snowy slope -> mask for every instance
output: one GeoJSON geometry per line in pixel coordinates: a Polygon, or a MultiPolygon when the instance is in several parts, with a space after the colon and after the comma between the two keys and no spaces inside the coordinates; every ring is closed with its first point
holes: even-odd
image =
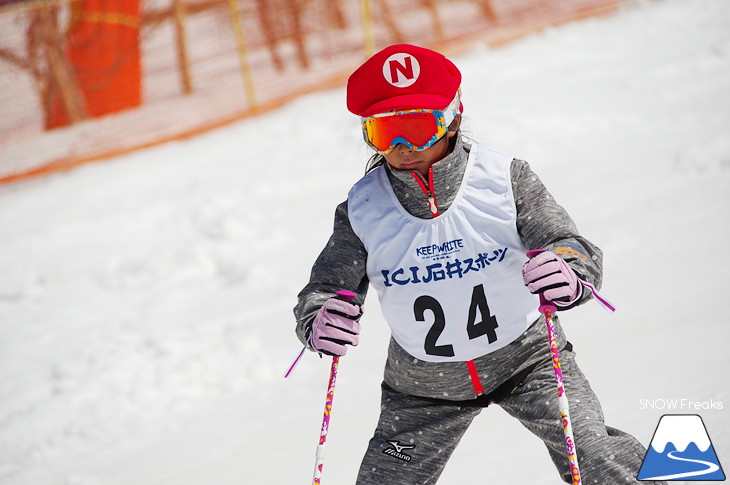
{"type": "MultiPolygon", "coordinates": [[[[298,99],[281,110],[184,142],[170,144],[54,176],[0,188],[0,483],[11,485],[174,485],[259,483],[292,484],[310,481],[330,361],[308,354],[288,381],[281,376],[301,347],[293,334],[292,306],[313,261],[329,235],[334,208],[362,172],[367,152],[360,140],[358,121],[345,110],[343,88],[298,99]]],[[[584,234],[604,249],[606,269],[604,292],[620,309],[612,316],[593,304],[572,311],[562,319],[583,368],[603,403],[608,423],[632,433],[647,446],[662,413],[701,413],[726,474],[730,465],[730,422],[725,275],[730,268],[722,248],[730,235],[730,135],[730,4],[725,0],[633,1],[615,15],[553,29],[496,50],[477,44],[455,60],[463,72],[466,127],[471,136],[529,161],[558,200],[570,211],[584,234]],[[647,409],[646,401],[685,399],[683,409],[647,409]]],[[[378,414],[379,387],[388,333],[374,297],[367,302],[362,344],[342,360],[325,465],[325,484],[351,484],[378,414]]],[[[560,484],[542,445],[496,407],[481,414],[452,458],[439,484],[488,483],[560,484]]]]}

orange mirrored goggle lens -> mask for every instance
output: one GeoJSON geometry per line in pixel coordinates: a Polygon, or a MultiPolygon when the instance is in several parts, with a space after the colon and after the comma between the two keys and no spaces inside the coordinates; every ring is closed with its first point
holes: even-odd
{"type": "Polygon", "coordinates": [[[447,128],[442,112],[437,110],[412,110],[384,116],[374,116],[362,120],[364,140],[373,148],[381,154],[388,154],[396,145],[401,143],[415,150],[422,150],[432,145],[445,134],[447,128]]]}

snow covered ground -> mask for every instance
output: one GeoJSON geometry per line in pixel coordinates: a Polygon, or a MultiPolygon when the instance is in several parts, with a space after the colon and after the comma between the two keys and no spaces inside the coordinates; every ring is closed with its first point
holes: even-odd
{"type": "MultiPolygon", "coordinates": [[[[185,142],[173,143],[53,176],[0,187],[0,483],[10,485],[230,485],[244,483],[290,484],[310,482],[330,361],[308,354],[289,380],[281,377],[301,347],[293,334],[292,307],[314,259],[329,235],[334,208],[361,173],[367,156],[356,119],[344,109],[344,88],[300,98],[282,109],[185,142]]],[[[726,275],[730,267],[722,248],[730,235],[730,3],[725,0],[633,1],[615,15],[562,26],[495,50],[476,44],[454,60],[462,70],[466,128],[471,136],[527,160],[575,219],[583,233],[605,250],[604,294],[620,308],[611,316],[593,303],[572,311],[562,319],[582,366],[603,403],[608,424],[632,433],[647,446],[662,413],[700,413],[727,475],[730,470],[730,406],[726,275]]],[[[377,417],[380,382],[388,333],[374,296],[367,303],[362,344],[342,359],[328,444],[324,484],[351,484],[377,417]]],[[[497,407],[485,410],[467,434],[443,474],[440,484],[489,483],[559,484],[559,480],[541,444],[497,407]]]]}

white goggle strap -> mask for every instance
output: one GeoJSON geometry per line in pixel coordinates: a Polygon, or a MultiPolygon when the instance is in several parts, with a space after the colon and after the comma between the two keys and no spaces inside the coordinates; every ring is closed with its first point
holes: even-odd
{"type": "Polygon", "coordinates": [[[459,112],[460,100],[460,95],[461,91],[459,87],[455,96],[449,105],[443,111],[445,122],[445,126],[448,127],[452,123],[456,116],[459,112]]]}

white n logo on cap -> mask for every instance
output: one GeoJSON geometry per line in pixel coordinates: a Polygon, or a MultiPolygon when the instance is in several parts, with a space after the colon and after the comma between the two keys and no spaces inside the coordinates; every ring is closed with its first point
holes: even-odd
{"type": "Polygon", "coordinates": [[[397,53],[390,56],[383,65],[383,75],[387,82],[396,87],[402,88],[412,85],[418,78],[420,74],[420,66],[416,58],[409,54],[405,53],[397,53]]]}

